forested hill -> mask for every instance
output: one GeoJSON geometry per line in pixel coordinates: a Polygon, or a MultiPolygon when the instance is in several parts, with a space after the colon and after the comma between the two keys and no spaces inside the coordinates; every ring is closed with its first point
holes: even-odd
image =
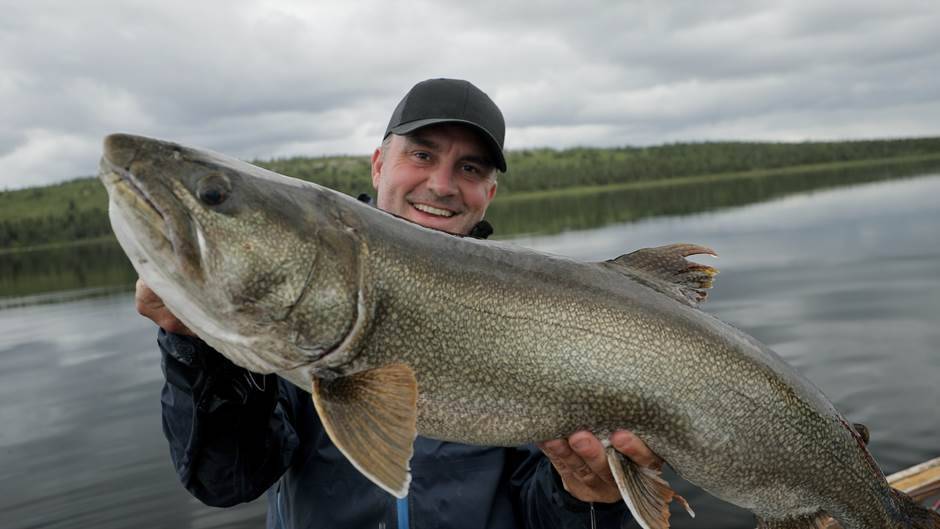
{"type": "MultiPolygon", "coordinates": [[[[910,139],[828,142],[777,143],[741,142],[678,143],[650,147],[539,149],[512,151],[508,153],[509,172],[499,177],[499,197],[541,191],[659,181],[667,184],[669,179],[790,168],[810,171],[825,167],[871,163],[940,163],[940,137],[910,139]]],[[[69,243],[110,236],[110,228],[107,216],[107,197],[103,187],[95,178],[87,177],[55,185],[0,192],[0,251],[53,244],[69,243]]],[[[344,157],[302,157],[252,162],[279,173],[312,181],[352,195],[372,189],[368,156],[344,157]]]]}

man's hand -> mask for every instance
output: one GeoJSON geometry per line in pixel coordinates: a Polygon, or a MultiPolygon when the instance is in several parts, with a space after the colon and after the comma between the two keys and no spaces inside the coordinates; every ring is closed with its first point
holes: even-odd
{"type": "Polygon", "coordinates": [[[149,319],[168,332],[186,335],[195,336],[195,334],[178,319],[164,304],[162,299],[152,290],[146,285],[142,279],[138,279],[136,283],[135,299],[137,311],[143,316],[149,319]]]}
{"type": "MultiPolygon", "coordinates": [[[[558,439],[539,443],[538,446],[551,462],[560,476],[566,490],[577,499],[587,502],[614,503],[622,498],[609,467],[605,450],[599,439],[587,431],[579,431],[564,439],[558,439]]],[[[610,441],[613,447],[638,465],[657,469],[662,466],[663,461],[647,447],[645,443],[629,431],[619,430],[610,435],[610,441]]]]}

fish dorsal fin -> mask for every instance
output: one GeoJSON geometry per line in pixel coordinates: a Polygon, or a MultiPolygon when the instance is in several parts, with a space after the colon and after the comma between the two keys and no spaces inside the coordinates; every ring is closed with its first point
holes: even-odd
{"type": "Polygon", "coordinates": [[[610,267],[659,291],[691,306],[696,307],[707,298],[707,289],[712,287],[714,277],[718,272],[716,268],[684,259],[688,256],[702,254],[718,256],[711,248],[689,244],[674,244],[660,247],[641,249],[605,262],[610,267]]]}
{"type": "Polygon", "coordinates": [[[417,381],[411,368],[402,364],[394,364],[331,380],[314,378],[312,390],[313,401],[321,421],[331,440],[359,471],[380,487],[399,498],[405,498],[411,479],[409,465],[416,436],[417,400],[417,381]]]}
{"type": "Polygon", "coordinates": [[[638,466],[611,447],[607,447],[607,457],[609,465],[622,497],[639,525],[645,529],[669,529],[669,505],[673,499],[678,501],[694,519],[695,514],[684,498],[676,493],[660,475],[660,471],[638,466]]]}

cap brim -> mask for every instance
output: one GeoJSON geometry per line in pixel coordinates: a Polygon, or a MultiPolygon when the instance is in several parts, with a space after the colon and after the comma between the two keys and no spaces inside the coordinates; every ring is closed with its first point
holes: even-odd
{"type": "Polygon", "coordinates": [[[473,122],[466,120],[443,118],[429,118],[427,119],[417,120],[399,125],[390,129],[389,132],[401,135],[406,135],[418,129],[431,125],[443,123],[458,123],[468,125],[480,132],[485,141],[489,144],[490,150],[494,157],[495,167],[501,172],[505,172],[507,168],[506,162],[501,148],[496,140],[487,130],[473,122]]]}

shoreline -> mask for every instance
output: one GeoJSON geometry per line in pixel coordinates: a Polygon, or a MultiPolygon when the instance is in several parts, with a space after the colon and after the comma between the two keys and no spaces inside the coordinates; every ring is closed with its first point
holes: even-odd
{"type": "Polygon", "coordinates": [[[882,166],[888,167],[902,164],[935,161],[940,162],[940,152],[931,154],[902,156],[883,158],[798,165],[779,168],[684,176],[632,182],[590,186],[576,186],[546,190],[509,193],[499,196],[500,202],[548,198],[565,195],[588,195],[607,191],[634,190],[734,180],[754,179],[797,174],[807,174],[832,170],[867,168],[882,166]]]}
{"type": "MultiPolygon", "coordinates": [[[[559,197],[564,196],[573,197],[594,195],[607,192],[675,187],[697,184],[725,182],[737,180],[750,180],[827,172],[831,171],[900,166],[917,163],[932,162],[940,163],[940,153],[925,154],[796,165],[777,168],[671,177],[666,177],[630,182],[614,183],[602,185],[573,186],[534,191],[507,192],[498,196],[501,204],[559,197]]],[[[0,256],[58,249],[64,249],[112,242],[116,240],[112,233],[95,237],[10,248],[0,248],[0,256]]]]}

